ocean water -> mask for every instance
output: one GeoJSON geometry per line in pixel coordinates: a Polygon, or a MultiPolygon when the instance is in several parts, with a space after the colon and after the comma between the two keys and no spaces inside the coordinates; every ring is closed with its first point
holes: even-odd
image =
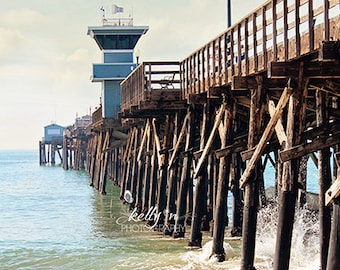
{"type": "MultiPolygon", "coordinates": [[[[187,247],[188,239],[174,239],[155,232],[131,217],[128,207],[119,200],[119,189],[109,183],[107,187],[107,195],[103,196],[89,186],[89,178],[84,171],[65,171],[59,166],[39,166],[38,151],[0,151],[0,269],[188,269],[239,269],[241,239],[225,237],[225,249],[227,253],[227,260],[220,264],[210,258],[212,240],[208,233],[204,234],[204,245],[202,249],[191,249],[187,247]]],[[[304,210],[298,212],[294,233],[291,265],[291,269],[318,269],[318,226],[317,218],[304,210]]],[[[259,226],[256,251],[256,269],[271,269],[275,243],[275,225],[276,219],[275,208],[263,209],[259,215],[259,226]]]]}

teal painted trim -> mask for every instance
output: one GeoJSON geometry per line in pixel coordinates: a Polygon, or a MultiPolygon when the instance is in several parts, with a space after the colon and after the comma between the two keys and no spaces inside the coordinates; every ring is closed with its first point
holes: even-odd
{"type": "Polygon", "coordinates": [[[128,51],[130,52],[105,52],[103,53],[104,57],[104,63],[132,63],[133,61],[133,51],[128,51]]]}
{"type": "Polygon", "coordinates": [[[93,64],[93,80],[103,79],[116,78],[121,78],[123,79],[127,77],[136,66],[136,64],[132,63],[126,63],[128,64],[120,63],[118,64],[93,64]]]}

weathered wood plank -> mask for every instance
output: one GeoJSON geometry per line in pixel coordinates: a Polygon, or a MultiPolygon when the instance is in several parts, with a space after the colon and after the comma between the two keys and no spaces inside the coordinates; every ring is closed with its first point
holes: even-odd
{"type": "MultiPolygon", "coordinates": [[[[319,219],[320,259],[321,269],[326,269],[327,262],[329,241],[331,226],[331,213],[330,208],[325,205],[325,194],[327,190],[331,185],[331,178],[332,180],[331,172],[330,157],[331,155],[329,147],[318,151],[318,167],[319,189],[319,219]]],[[[327,106],[328,100],[328,94],[319,90],[317,90],[315,94],[316,104],[316,118],[317,126],[320,126],[325,123],[329,122],[327,106]]]]}
{"type": "Polygon", "coordinates": [[[245,150],[246,148],[247,150],[247,135],[246,135],[235,138],[234,137],[234,141],[232,145],[229,145],[225,148],[218,149],[214,151],[215,157],[218,159],[224,156],[226,156],[230,154],[232,152],[237,153],[245,150]]]}
{"type": "Polygon", "coordinates": [[[339,97],[340,97],[340,84],[330,80],[323,81],[325,82],[319,85],[311,84],[311,87],[322,90],[322,91],[330,93],[339,97]]]}
{"type": "MultiPolygon", "coordinates": [[[[328,79],[329,78],[340,78],[340,65],[333,62],[328,62],[316,61],[314,62],[306,62],[304,66],[304,77],[328,79]]],[[[268,78],[281,78],[298,77],[300,68],[300,62],[268,62],[268,78]]]]}
{"type": "Polygon", "coordinates": [[[333,184],[331,186],[326,192],[325,197],[325,204],[328,206],[337,198],[340,196],[340,152],[334,154],[335,158],[335,159],[338,170],[337,177],[333,184]]]}
{"type": "Polygon", "coordinates": [[[319,61],[330,60],[336,60],[340,59],[340,41],[323,41],[320,46],[319,51],[319,61]]]}
{"type": "Polygon", "coordinates": [[[144,147],[146,143],[148,134],[150,129],[150,122],[151,121],[147,120],[144,130],[144,131],[141,143],[139,147],[139,149],[137,157],[137,161],[138,163],[141,159],[144,147]]]}
{"type": "MultiPolygon", "coordinates": [[[[229,181],[230,173],[230,164],[231,156],[220,157],[219,166],[218,177],[217,181],[216,202],[214,213],[214,221],[213,238],[212,255],[216,257],[219,262],[224,261],[225,259],[225,251],[223,246],[224,242],[224,236],[225,228],[228,224],[226,219],[227,213],[227,198],[229,181]]],[[[218,128],[221,144],[221,148],[226,148],[228,143],[228,138],[232,136],[232,125],[234,117],[233,104],[231,100],[227,105],[225,111],[223,120],[219,126],[218,124],[218,128]]]]}
{"type": "MultiPolygon", "coordinates": [[[[190,238],[189,242],[189,246],[202,247],[202,241],[201,224],[203,215],[205,210],[206,200],[206,196],[207,188],[205,183],[206,179],[207,163],[205,162],[202,175],[198,176],[196,180],[195,190],[193,200],[193,208],[192,217],[190,238]]],[[[209,116],[210,116],[209,111],[209,105],[205,104],[202,110],[202,123],[200,127],[200,149],[204,150],[205,143],[209,134],[209,130],[208,129],[210,121],[209,116]]]]}
{"type": "Polygon", "coordinates": [[[160,164],[162,164],[161,155],[160,153],[161,149],[161,145],[159,137],[157,132],[156,121],[157,121],[156,118],[153,118],[152,121],[153,131],[154,135],[154,139],[156,147],[156,153],[159,165],[160,164]]]}
{"type": "MultiPolygon", "coordinates": [[[[293,228],[297,193],[297,183],[299,176],[299,162],[298,158],[282,164],[282,173],[281,178],[278,184],[279,186],[279,216],[278,220],[276,241],[274,263],[273,269],[289,269],[290,258],[293,228]]],[[[304,98],[307,94],[307,89],[308,81],[303,78],[302,66],[301,66],[295,91],[290,97],[287,113],[287,121],[286,128],[287,140],[286,147],[290,147],[295,144],[300,142],[301,138],[302,127],[304,122],[306,103],[304,98]]]]}
{"type": "MultiPolygon", "coordinates": [[[[284,148],[287,138],[282,122],[281,118],[280,117],[276,125],[275,126],[275,131],[278,138],[280,144],[282,148],[284,148]]],[[[251,158],[253,154],[256,149],[256,147],[254,147],[254,148],[246,150],[241,153],[242,160],[245,161],[251,158]]],[[[270,100],[268,100],[268,110],[269,112],[271,117],[273,117],[275,112],[275,106],[274,101],[270,100]]]]}
{"type": "Polygon", "coordinates": [[[177,218],[175,222],[174,235],[173,233],[174,238],[184,237],[185,232],[185,228],[184,224],[187,207],[186,201],[187,201],[188,190],[189,180],[191,176],[191,171],[192,155],[190,150],[193,146],[194,140],[194,130],[195,114],[196,113],[192,112],[188,121],[185,146],[185,150],[186,154],[183,159],[182,166],[181,177],[179,185],[179,189],[177,197],[176,210],[177,218]]]}
{"type": "Polygon", "coordinates": [[[226,109],[226,104],[227,103],[223,102],[220,108],[218,113],[215,118],[214,125],[212,129],[209,137],[206,143],[206,145],[198,162],[195,168],[194,173],[194,178],[195,178],[200,174],[202,167],[202,166],[206,159],[207,158],[212,146],[212,144],[214,140],[217,133],[218,128],[221,123],[222,119],[223,116],[226,109]]]}
{"type": "MultiPolygon", "coordinates": [[[[257,211],[259,203],[259,179],[261,172],[260,167],[262,162],[260,161],[253,165],[255,173],[251,173],[249,178],[252,180],[246,183],[243,189],[244,195],[243,220],[242,229],[242,246],[241,265],[240,269],[245,270],[254,268],[255,250],[257,220],[257,211]]],[[[251,89],[251,102],[249,116],[248,143],[248,148],[254,147],[258,142],[261,130],[264,112],[263,105],[261,98],[262,87],[263,87],[261,78],[257,78],[258,85],[255,89],[251,89]]]]}
{"type": "Polygon", "coordinates": [[[171,156],[169,161],[168,168],[169,170],[173,165],[174,161],[177,155],[179,148],[180,145],[184,137],[186,130],[188,121],[189,121],[191,116],[191,112],[192,111],[188,110],[186,115],[183,121],[182,127],[179,135],[174,148],[171,156]]]}
{"type": "Polygon", "coordinates": [[[257,87],[257,83],[254,76],[247,76],[249,77],[241,76],[233,76],[232,79],[231,87],[233,90],[238,89],[236,90],[245,89],[253,89],[257,87]]]}
{"type": "Polygon", "coordinates": [[[340,132],[338,132],[329,137],[322,137],[314,139],[313,141],[309,143],[307,142],[293,147],[279,152],[279,158],[281,162],[283,162],[296,158],[300,157],[312,152],[324,149],[336,144],[340,143],[340,132]]]}
{"type": "MultiPolygon", "coordinates": [[[[284,145],[287,141],[287,137],[283,126],[281,116],[278,120],[276,125],[275,126],[275,131],[280,144],[284,149],[284,145]]],[[[274,117],[275,112],[276,108],[273,100],[268,100],[268,109],[271,117],[274,117]]]]}
{"type": "Polygon", "coordinates": [[[270,120],[260,140],[252,157],[247,165],[246,169],[243,173],[240,180],[240,187],[244,186],[255,167],[255,165],[260,158],[263,151],[273,132],[277,122],[280,118],[284,108],[286,105],[289,98],[292,93],[292,88],[289,86],[285,88],[277,105],[276,108],[275,112],[273,116],[270,120]]]}
{"type": "Polygon", "coordinates": [[[325,202],[326,206],[330,206],[332,204],[334,200],[340,196],[340,178],[338,177],[337,179],[326,192],[325,195],[325,202]]]}

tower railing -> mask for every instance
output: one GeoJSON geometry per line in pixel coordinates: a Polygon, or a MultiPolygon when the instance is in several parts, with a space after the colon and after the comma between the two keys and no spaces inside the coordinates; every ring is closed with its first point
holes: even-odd
{"type": "Polygon", "coordinates": [[[103,26],[133,26],[133,19],[132,17],[126,18],[105,18],[105,16],[102,20],[103,26]]]}

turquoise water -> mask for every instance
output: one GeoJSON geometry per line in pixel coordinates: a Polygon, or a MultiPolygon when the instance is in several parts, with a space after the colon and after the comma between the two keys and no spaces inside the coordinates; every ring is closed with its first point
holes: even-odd
{"type": "MultiPolygon", "coordinates": [[[[0,151],[0,269],[239,269],[240,247],[240,239],[225,238],[225,242],[228,261],[219,264],[209,258],[212,240],[208,234],[204,234],[204,248],[196,250],[187,249],[187,239],[175,240],[144,228],[144,223],[139,223],[133,220],[128,221],[130,213],[127,207],[119,199],[119,189],[109,184],[107,188],[107,195],[103,196],[89,186],[89,179],[86,173],[82,171],[64,171],[60,166],[39,166],[37,151],[0,151]]],[[[268,229],[258,237],[257,260],[256,264],[259,269],[271,269],[275,231],[268,229]]],[[[294,262],[296,268],[307,269],[318,269],[310,267],[310,262],[318,258],[317,249],[317,236],[314,232],[310,240],[313,244],[305,250],[307,255],[311,256],[307,262],[301,262],[301,257],[294,262]],[[308,263],[309,267],[303,267],[308,263]]],[[[302,224],[302,231],[297,233],[297,239],[304,235],[303,230],[311,232],[311,227],[307,228],[302,224]]],[[[296,247],[302,255],[301,245],[296,247]]],[[[270,226],[267,218],[265,222],[270,226]]]]}

